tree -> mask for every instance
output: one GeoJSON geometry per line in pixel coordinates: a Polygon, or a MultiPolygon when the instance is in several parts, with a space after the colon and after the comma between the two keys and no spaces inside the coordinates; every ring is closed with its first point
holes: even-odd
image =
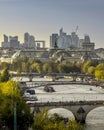
{"type": "Polygon", "coordinates": [[[95,67],[94,66],[90,66],[88,69],[88,73],[90,74],[94,74],[95,70],[95,67]]]}
{"type": "Polygon", "coordinates": [[[50,73],[57,72],[57,64],[56,64],[53,62],[47,62],[43,64],[43,72],[46,73],[50,73]]]}
{"type": "Polygon", "coordinates": [[[7,82],[9,80],[10,76],[8,68],[5,68],[0,76],[0,82],[7,82]]]}
{"type": "Polygon", "coordinates": [[[42,71],[42,63],[33,63],[31,66],[31,68],[32,72],[36,72],[41,73],[42,71]]]}
{"type": "Polygon", "coordinates": [[[0,98],[0,115],[1,113],[0,117],[2,121],[5,121],[5,125],[9,127],[10,130],[14,129],[13,128],[14,112],[14,103],[16,103],[17,117],[17,125],[19,130],[24,129],[30,125],[28,124],[32,125],[33,121],[33,118],[34,116],[31,112],[30,114],[30,110],[29,105],[28,107],[22,97],[21,92],[18,88],[18,84],[16,82],[12,81],[10,81],[6,82],[0,83],[0,89],[2,96],[2,98],[0,98]]]}
{"type": "Polygon", "coordinates": [[[99,80],[104,80],[104,70],[95,70],[95,77],[99,80]]]}
{"type": "Polygon", "coordinates": [[[82,72],[87,73],[88,71],[88,69],[91,64],[91,60],[89,60],[85,62],[82,67],[82,72]]]}
{"type": "Polygon", "coordinates": [[[33,130],[82,130],[83,128],[81,125],[74,121],[70,120],[68,120],[67,127],[64,121],[64,118],[55,113],[55,114],[50,116],[48,115],[48,111],[46,110],[44,110],[36,114],[33,126],[33,130]]]}

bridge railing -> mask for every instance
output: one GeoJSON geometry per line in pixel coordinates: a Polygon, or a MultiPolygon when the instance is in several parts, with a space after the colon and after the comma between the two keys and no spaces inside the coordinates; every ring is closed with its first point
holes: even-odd
{"type": "Polygon", "coordinates": [[[66,106],[70,105],[68,106],[72,105],[70,106],[81,105],[96,105],[103,104],[104,106],[104,100],[98,100],[100,101],[96,100],[98,101],[93,100],[95,101],[91,100],[93,101],[71,101],[67,102],[69,101],[64,102],[60,101],[61,102],[48,102],[50,101],[46,102],[37,102],[33,103],[29,102],[27,104],[31,106],[33,106],[36,107],[34,106],[39,107],[52,106],[66,106]]]}

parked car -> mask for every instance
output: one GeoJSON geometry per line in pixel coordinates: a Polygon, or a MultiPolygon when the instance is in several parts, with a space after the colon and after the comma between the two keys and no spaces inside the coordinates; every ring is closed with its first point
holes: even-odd
{"type": "Polygon", "coordinates": [[[31,95],[35,95],[35,90],[33,89],[26,89],[25,91],[26,93],[30,93],[31,95]]]}
{"type": "Polygon", "coordinates": [[[24,100],[29,101],[37,101],[38,100],[37,96],[31,94],[27,92],[25,92],[23,96],[24,100]]]}

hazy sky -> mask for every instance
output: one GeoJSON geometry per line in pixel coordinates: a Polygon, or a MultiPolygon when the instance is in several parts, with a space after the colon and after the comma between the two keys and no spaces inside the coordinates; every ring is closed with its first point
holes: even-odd
{"type": "Polygon", "coordinates": [[[49,36],[53,33],[59,33],[59,30],[62,26],[65,33],[70,34],[73,30],[74,32],[76,27],[78,24],[79,28],[77,33],[79,36],[79,38],[84,38],[84,34],[89,34],[92,42],[95,42],[96,46],[96,48],[100,47],[104,47],[104,0],[0,0],[0,41],[4,40],[3,39],[3,34],[10,35],[15,36],[13,35],[18,35],[21,42],[23,42],[23,37],[25,32],[29,32],[30,34],[35,36],[36,40],[46,40],[47,44],[49,44],[49,36]]]}

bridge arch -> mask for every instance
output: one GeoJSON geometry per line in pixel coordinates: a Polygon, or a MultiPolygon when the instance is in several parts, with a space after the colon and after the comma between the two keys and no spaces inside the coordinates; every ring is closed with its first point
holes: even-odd
{"type": "Polygon", "coordinates": [[[41,112],[42,109],[46,109],[48,111],[55,108],[63,108],[72,112],[74,116],[76,121],[78,122],[85,123],[86,119],[86,118],[91,111],[98,108],[99,107],[100,107],[104,106],[104,101],[102,100],[103,101],[99,100],[101,101],[88,101],[72,102],[50,102],[38,103],[34,104],[34,108],[36,111],[37,107],[41,112]]]}
{"type": "Polygon", "coordinates": [[[86,123],[87,121],[88,123],[94,120],[97,120],[98,123],[98,117],[100,119],[99,122],[103,120],[102,119],[104,116],[104,106],[97,106],[96,108],[92,109],[87,113],[86,117],[85,121],[86,119],[86,123]]]}
{"type": "Polygon", "coordinates": [[[61,108],[54,108],[48,109],[48,113],[51,114],[57,113],[59,115],[63,117],[68,118],[74,120],[75,118],[73,113],[71,113],[73,112],[68,109],[60,107],[61,108]]]}

